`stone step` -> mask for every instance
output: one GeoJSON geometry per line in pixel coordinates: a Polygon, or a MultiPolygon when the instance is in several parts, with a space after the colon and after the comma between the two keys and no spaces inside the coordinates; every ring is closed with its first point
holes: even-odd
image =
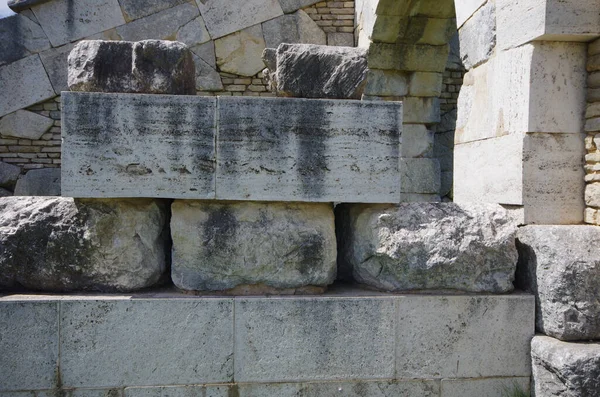
{"type": "Polygon", "coordinates": [[[534,301],[532,296],[519,293],[507,295],[396,295],[365,291],[347,287],[338,287],[324,296],[235,298],[190,296],[171,291],[149,292],[132,295],[6,295],[0,298],[0,396],[12,396],[18,391],[75,390],[74,395],[107,395],[111,389],[118,389],[112,395],[166,395],[164,390],[155,387],[174,386],[168,396],[205,391],[207,395],[272,396],[293,396],[300,389],[308,396],[348,395],[353,396],[458,396],[498,396],[515,382],[527,389],[530,372],[530,343],[534,330],[534,301]]]}

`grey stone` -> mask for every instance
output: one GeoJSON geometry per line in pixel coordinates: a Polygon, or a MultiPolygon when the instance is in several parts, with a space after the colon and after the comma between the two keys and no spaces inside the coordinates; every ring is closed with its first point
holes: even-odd
{"type": "Polygon", "coordinates": [[[40,53],[39,55],[43,65],[47,73],[55,93],[59,96],[62,91],[69,91],[68,80],[68,57],[74,46],[74,44],[68,44],[57,48],[53,48],[40,53]]]}
{"type": "Polygon", "coordinates": [[[386,291],[429,290],[455,290],[475,292],[508,292],[513,290],[513,282],[517,261],[515,242],[516,225],[501,206],[488,204],[419,203],[409,203],[396,205],[361,205],[345,204],[336,206],[336,215],[340,272],[347,278],[351,276],[360,283],[386,291]]]}
{"type": "Polygon", "coordinates": [[[190,48],[194,54],[202,60],[212,68],[216,70],[216,57],[214,43],[215,42],[211,41],[206,43],[194,46],[190,48]]]}
{"type": "Polygon", "coordinates": [[[411,73],[410,84],[410,95],[417,97],[437,97],[441,96],[443,77],[441,73],[418,72],[411,73]]]}
{"type": "Polygon", "coordinates": [[[13,192],[4,188],[1,188],[0,186],[0,197],[6,197],[13,196],[13,192]]]}
{"type": "Polygon", "coordinates": [[[144,386],[178,384],[230,383],[233,379],[233,300],[216,298],[203,300],[183,299],[162,299],[65,301],[61,303],[61,379],[64,387],[110,387],[131,385],[144,386]]]}
{"type": "Polygon", "coordinates": [[[0,303],[0,350],[4,353],[0,354],[0,368],[1,374],[0,391],[43,389],[52,389],[57,383],[58,363],[59,329],[58,317],[59,311],[58,302],[26,302],[4,301],[0,303]]]}
{"type": "Polygon", "coordinates": [[[480,8],[474,14],[459,30],[460,52],[461,60],[466,69],[469,70],[488,60],[494,50],[496,42],[496,11],[494,2],[487,2],[480,8]]]}
{"type": "Polygon", "coordinates": [[[401,72],[384,70],[370,69],[367,73],[367,80],[364,92],[365,95],[378,96],[397,96],[399,97],[407,95],[409,86],[407,74],[401,72]]]}
{"type": "Polygon", "coordinates": [[[203,18],[199,15],[197,17],[180,28],[177,33],[176,39],[190,46],[194,46],[209,42],[212,40],[206,28],[203,18]]]}
{"type": "Polygon", "coordinates": [[[533,365],[533,389],[534,396],[541,397],[596,397],[600,388],[600,343],[574,343],[562,342],[549,337],[540,335],[533,338],[531,345],[531,353],[533,365]]]}
{"type": "Polygon", "coordinates": [[[405,158],[428,158],[433,157],[434,135],[433,131],[428,130],[424,125],[418,124],[406,124],[403,126],[401,152],[401,156],[405,158]]]}
{"type": "Polygon", "coordinates": [[[216,99],[196,96],[183,96],[86,93],[64,93],[62,97],[63,119],[62,131],[63,141],[62,149],[63,195],[78,197],[148,197],[206,199],[215,197],[215,119],[216,99]]]}
{"type": "Polygon", "coordinates": [[[50,43],[44,32],[40,26],[26,17],[17,14],[0,19],[0,65],[12,62],[30,55],[44,50],[50,48],[50,43]]]}
{"type": "Polygon", "coordinates": [[[365,86],[367,70],[366,49],[358,48],[320,46],[308,44],[282,44],[277,49],[277,71],[270,71],[276,75],[278,95],[309,98],[325,98],[360,99],[365,86]]]}
{"type": "MultiPolygon", "coordinates": [[[[396,340],[396,378],[400,379],[514,377],[529,377],[531,373],[530,342],[534,332],[534,300],[531,295],[514,295],[472,296],[406,296],[399,298],[396,340]]],[[[462,395],[457,393],[451,397],[462,395]]]]}
{"type": "Polygon", "coordinates": [[[441,182],[441,171],[438,159],[430,158],[400,158],[400,165],[401,191],[405,193],[436,194],[440,194],[441,182]]]}
{"type": "Polygon", "coordinates": [[[24,11],[33,6],[39,4],[49,1],[50,0],[8,0],[7,3],[8,7],[14,11],[15,12],[20,12],[24,11]]]}
{"type": "Polygon", "coordinates": [[[196,396],[209,397],[230,397],[233,390],[237,389],[238,385],[208,385],[206,386],[184,386],[142,387],[127,387],[125,390],[125,397],[192,397],[196,396]]]}
{"type": "Polygon", "coordinates": [[[217,199],[236,200],[346,202],[398,202],[400,180],[398,171],[399,139],[401,131],[401,103],[275,98],[250,98],[220,97],[219,102],[219,126],[217,172],[217,199]]]}
{"type": "Polygon", "coordinates": [[[319,0],[280,0],[281,6],[284,13],[290,13],[295,11],[315,4],[321,1],[319,0]]]}
{"type": "Polygon", "coordinates": [[[336,269],[336,245],[332,204],[266,203],[242,202],[238,203],[218,203],[176,200],[172,206],[171,230],[173,243],[172,258],[172,279],[177,287],[187,290],[226,290],[242,285],[254,285],[259,284],[282,289],[312,286],[327,286],[335,281],[336,269]]]}
{"type": "Polygon", "coordinates": [[[21,172],[20,167],[7,163],[0,161],[0,187],[4,188],[13,189],[16,183],[21,172]]]}
{"type": "Polygon", "coordinates": [[[439,98],[435,97],[403,97],[404,117],[404,123],[431,124],[439,123],[441,119],[440,111],[439,98]]]}
{"type": "Polygon", "coordinates": [[[561,340],[579,340],[600,339],[600,319],[598,315],[600,311],[600,259],[600,230],[594,226],[536,226],[530,225],[519,229],[517,236],[517,245],[520,254],[517,280],[519,287],[536,295],[536,325],[538,331],[561,340]]]}
{"type": "Polygon", "coordinates": [[[46,168],[44,169],[36,169],[30,170],[23,176],[19,178],[16,184],[14,192],[15,196],[61,196],[61,172],[60,168],[46,168]]]}
{"type": "Polygon", "coordinates": [[[73,91],[100,92],[121,92],[180,95],[195,95],[195,68],[192,53],[185,44],[178,42],[155,40],[146,40],[134,43],[130,42],[98,41],[81,41],[74,48],[68,58],[69,66],[69,74],[68,78],[69,88],[73,91]]]}
{"type": "Polygon", "coordinates": [[[116,27],[125,23],[121,9],[117,0],[88,0],[81,2],[70,0],[54,0],[56,1],[46,2],[33,6],[32,8],[41,26],[46,33],[51,43],[55,47],[116,27]]]}
{"type": "Polygon", "coordinates": [[[231,0],[224,2],[217,0],[195,0],[205,21],[208,30],[212,38],[216,39],[274,18],[283,14],[281,7],[278,0],[231,0]]]}
{"type": "Polygon", "coordinates": [[[178,5],[186,2],[188,0],[119,0],[122,9],[126,19],[130,21],[144,17],[178,5]]]}
{"type": "Polygon", "coordinates": [[[10,93],[10,95],[0,95],[0,117],[18,110],[54,97],[55,93],[50,82],[38,55],[33,55],[28,57],[0,67],[0,92],[5,93],[10,93]]]}
{"type": "Polygon", "coordinates": [[[202,91],[223,91],[223,86],[220,75],[217,71],[206,62],[194,53],[193,56],[195,62],[196,68],[196,89],[202,91]]]}
{"type": "Polygon", "coordinates": [[[252,397],[256,396],[267,397],[336,397],[340,396],[349,397],[396,397],[400,396],[421,397],[439,397],[440,382],[436,380],[416,381],[351,381],[345,382],[339,381],[295,383],[272,383],[260,384],[248,383],[239,385],[239,397],[252,397]]]}
{"type": "Polygon", "coordinates": [[[327,45],[332,46],[337,46],[354,47],[354,33],[337,33],[331,32],[327,34],[327,45]]]}
{"type": "Polygon", "coordinates": [[[235,379],[239,382],[273,382],[321,380],[389,379],[394,377],[394,336],[396,321],[396,301],[390,297],[355,298],[351,297],[339,297],[334,299],[322,298],[289,299],[275,298],[236,299],[235,328],[235,379]]]}
{"type": "Polygon", "coordinates": [[[310,17],[306,12],[300,10],[292,14],[283,15],[271,20],[264,22],[262,26],[266,47],[275,48],[284,43],[296,43],[319,44],[323,45],[327,44],[327,38],[325,34],[317,24],[310,17]]]}
{"type": "Polygon", "coordinates": [[[7,115],[0,119],[0,135],[34,140],[38,140],[49,128],[53,126],[54,120],[36,113],[24,110],[20,110],[7,115]]]}
{"type": "Polygon", "coordinates": [[[369,48],[368,63],[369,69],[387,69],[405,71],[436,72],[441,73],[444,71],[448,59],[449,49],[449,45],[440,45],[434,46],[425,44],[385,43],[374,43],[369,48]]]}
{"type": "Polygon", "coordinates": [[[265,43],[261,25],[259,24],[242,30],[230,35],[215,40],[215,49],[218,67],[220,71],[243,76],[254,76],[264,68],[264,64],[261,58],[263,52],[265,48],[265,43]]]}
{"type": "Polygon", "coordinates": [[[530,377],[508,377],[506,378],[470,379],[443,379],[441,382],[441,397],[483,397],[529,396],[530,388],[530,377]]]}
{"type": "Polygon", "coordinates": [[[23,287],[35,290],[50,291],[68,291],[97,290],[102,291],[135,290],[151,286],[159,280],[165,269],[165,235],[163,231],[166,219],[164,204],[151,200],[75,200],[70,198],[24,197],[10,197],[0,199],[0,275],[0,287],[9,288],[23,287]]]}

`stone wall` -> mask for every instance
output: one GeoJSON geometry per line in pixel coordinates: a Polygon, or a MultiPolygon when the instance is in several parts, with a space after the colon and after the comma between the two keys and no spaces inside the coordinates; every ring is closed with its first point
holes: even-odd
{"type": "Polygon", "coordinates": [[[585,143],[587,153],[585,158],[586,162],[585,168],[586,174],[585,178],[586,184],[585,199],[587,207],[585,211],[585,222],[591,224],[600,225],[600,39],[589,44],[588,49],[588,57],[587,68],[588,72],[587,85],[588,89],[587,94],[587,106],[585,116],[586,120],[585,127],[586,136],[585,143]]]}

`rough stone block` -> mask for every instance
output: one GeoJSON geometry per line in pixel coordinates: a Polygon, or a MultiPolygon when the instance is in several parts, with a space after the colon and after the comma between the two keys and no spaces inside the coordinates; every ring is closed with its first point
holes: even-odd
{"type": "Polygon", "coordinates": [[[548,397],[570,396],[595,397],[600,389],[600,343],[572,343],[562,342],[549,337],[540,335],[533,338],[531,345],[531,353],[533,365],[533,378],[532,382],[534,395],[548,397]]]}
{"type": "Polygon", "coordinates": [[[509,377],[507,378],[468,379],[470,380],[458,379],[459,380],[443,379],[441,382],[441,397],[455,397],[459,396],[464,397],[501,397],[512,396],[529,395],[530,387],[530,377],[509,377]],[[526,394],[516,394],[518,391],[526,394]]]}
{"type": "Polygon", "coordinates": [[[20,167],[7,163],[0,161],[0,187],[4,188],[13,189],[21,172],[20,167]]]}
{"type": "Polygon", "coordinates": [[[46,168],[44,169],[37,169],[30,170],[23,176],[19,178],[16,184],[14,192],[16,196],[61,196],[61,170],[58,168],[46,168]]]}
{"type": "Polygon", "coordinates": [[[386,205],[345,204],[336,206],[336,227],[338,239],[340,273],[346,278],[351,277],[358,282],[380,290],[391,291],[426,290],[455,290],[475,292],[508,292],[513,290],[513,282],[517,261],[517,253],[514,241],[516,226],[501,206],[480,204],[460,205],[449,203],[408,203],[390,206],[386,205]]]}
{"type": "Polygon", "coordinates": [[[283,14],[281,6],[278,0],[231,0],[225,3],[218,0],[195,0],[203,17],[204,17],[208,30],[212,38],[216,39],[252,26],[279,16],[283,14]]]}
{"type": "Polygon", "coordinates": [[[217,65],[221,71],[238,75],[247,76],[253,76],[265,68],[265,66],[262,60],[262,54],[266,46],[261,25],[260,24],[236,32],[233,34],[215,40],[215,48],[217,65]]]}
{"type": "Polygon", "coordinates": [[[335,202],[398,202],[400,179],[398,172],[399,138],[401,131],[401,103],[273,98],[236,98],[221,97],[218,102],[220,110],[217,169],[217,198],[229,200],[300,201],[335,202]]]}
{"type": "Polygon", "coordinates": [[[401,192],[406,193],[435,194],[439,194],[440,189],[441,173],[440,165],[438,159],[428,158],[400,158],[400,166],[401,192]]]}
{"type": "Polygon", "coordinates": [[[596,226],[529,226],[519,229],[517,236],[520,255],[517,279],[521,288],[536,295],[536,325],[538,331],[561,340],[581,340],[600,339],[600,319],[598,315],[600,311],[600,265],[597,260],[600,255],[600,231],[596,226]]]}
{"type": "Polygon", "coordinates": [[[440,382],[435,380],[427,381],[406,381],[367,381],[343,382],[339,381],[321,382],[291,383],[278,383],[258,384],[248,383],[239,385],[239,397],[251,397],[255,396],[268,397],[294,397],[298,396],[309,397],[337,397],[341,395],[348,397],[365,397],[369,396],[386,397],[411,396],[412,397],[439,397],[440,382]]]}
{"type": "Polygon", "coordinates": [[[84,2],[79,2],[71,0],[55,0],[57,1],[45,2],[32,7],[34,13],[53,46],[56,47],[115,27],[125,23],[121,9],[117,0],[88,0],[84,2]]]}
{"type": "Polygon", "coordinates": [[[301,43],[326,45],[328,37],[315,22],[310,17],[306,12],[299,10],[293,14],[285,15],[276,18],[263,23],[262,28],[265,40],[266,47],[272,48],[276,48],[283,43],[301,43]]]}
{"type": "Polygon", "coordinates": [[[0,92],[4,93],[0,97],[0,117],[18,110],[48,99],[55,96],[54,91],[38,55],[34,55],[0,67],[0,92]],[[22,77],[27,75],[27,79],[22,77]],[[10,92],[10,96],[5,94],[10,92]]]}
{"type": "Polygon", "coordinates": [[[409,44],[399,43],[395,44],[381,43],[374,43],[369,47],[368,64],[369,68],[376,69],[389,69],[407,71],[438,72],[439,73],[444,71],[448,57],[449,49],[449,45],[442,45],[436,46],[421,44],[409,44]]]}
{"type": "Polygon", "coordinates": [[[534,300],[532,296],[524,295],[506,295],[504,296],[446,296],[442,297],[428,296],[407,296],[399,299],[396,340],[396,378],[470,378],[493,377],[529,377],[531,372],[530,342],[534,332],[534,300]]]}
{"type": "Polygon", "coordinates": [[[30,55],[44,50],[50,48],[50,43],[41,27],[30,19],[24,16],[16,15],[6,16],[0,20],[0,65],[10,63],[30,55]]]}
{"type": "Polygon", "coordinates": [[[215,298],[201,301],[193,299],[159,300],[144,299],[136,300],[112,300],[67,301],[61,302],[61,369],[63,386],[69,388],[89,387],[140,386],[181,384],[227,383],[233,381],[233,300],[215,298]]]}
{"type": "Polygon", "coordinates": [[[171,8],[186,2],[186,0],[120,0],[120,4],[126,19],[130,21],[160,12],[160,11],[171,8]]]}
{"type": "Polygon", "coordinates": [[[58,348],[59,344],[58,315],[58,302],[20,302],[2,301],[0,305],[0,350],[0,371],[1,375],[0,392],[15,390],[40,389],[50,389],[55,387],[59,381],[57,374],[58,348]]]}
{"type": "Polygon", "coordinates": [[[152,197],[175,198],[215,198],[215,121],[216,99],[206,97],[124,94],[78,93],[64,93],[62,97],[63,113],[62,191],[64,196],[83,197],[152,197]]]}
{"type": "Polygon", "coordinates": [[[587,183],[585,190],[585,202],[587,206],[596,207],[600,207],[600,183],[587,183]]]}
{"type": "Polygon", "coordinates": [[[0,288],[13,288],[22,287],[34,290],[49,291],[70,291],[93,290],[100,291],[135,290],[151,286],[159,280],[165,269],[165,252],[166,237],[163,230],[166,220],[166,213],[163,204],[150,200],[100,200],[76,201],[71,198],[10,197],[0,199],[0,269],[0,288]]]}
{"type": "Polygon", "coordinates": [[[302,299],[269,298],[237,299],[235,319],[235,366],[236,382],[273,382],[321,380],[390,379],[394,377],[394,334],[396,319],[396,303],[393,298],[385,297],[363,298],[359,299],[339,297],[335,299],[306,298],[302,299]]]}
{"type": "Polygon", "coordinates": [[[26,110],[20,110],[5,116],[0,120],[0,135],[34,140],[38,140],[52,125],[53,127],[54,120],[26,110]]]}
{"type": "Polygon", "coordinates": [[[171,231],[173,243],[172,258],[172,279],[177,287],[187,290],[225,290],[244,285],[265,285],[272,288],[287,289],[314,286],[326,287],[334,281],[336,273],[336,245],[332,204],[264,203],[243,202],[235,203],[217,203],[177,200],[172,205],[171,231]]]}
{"type": "Polygon", "coordinates": [[[494,2],[488,1],[479,9],[474,14],[460,29],[459,34],[460,50],[461,60],[466,69],[469,70],[488,60],[493,53],[496,43],[496,11],[494,2]]]}

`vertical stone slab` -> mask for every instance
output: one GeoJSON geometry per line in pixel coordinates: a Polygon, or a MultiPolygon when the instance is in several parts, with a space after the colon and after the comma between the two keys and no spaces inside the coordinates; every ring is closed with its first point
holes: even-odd
{"type": "Polygon", "coordinates": [[[76,197],[142,197],[165,198],[214,198],[215,163],[215,99],[193,96],[87,93],[63,93],[62,195],[76,197]]]}
{"type": "Polygon", "coordinates": [[[217,199],[230,200],[298,201],[331,202],[399,202],[400,180],[398,168],[402,119],[402,107],[400,103],[382,102],[273,98],[250,98],[220,97],[219,102],[219,129],[217,141],[217,199]]]}
{"type": "Polygon", "coordinates": [[[50,389],[56,387],[58,366],[58,302],[23,301],[17,302],[2,299],[0,303],[0,363],[0,392],[15,390],[40,389],[50,389]]]}
{"type": "Polygon", "coordinates": [[[61,301],[61,363],[62,383],[65,388],[202,384],[207,383],[230,383],[233,379],[233,300],[220,298],[202,300],[192,299],[89,300],[61,301]]]}

